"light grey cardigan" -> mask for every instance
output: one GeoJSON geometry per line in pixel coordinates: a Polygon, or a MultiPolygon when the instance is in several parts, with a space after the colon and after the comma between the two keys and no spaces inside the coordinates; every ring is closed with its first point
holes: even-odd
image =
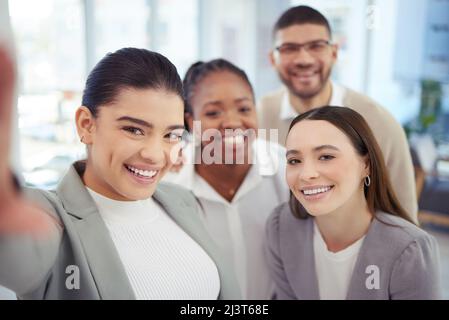
{"type": "MultiPolygon", "coordinates": [[[[416,226],[401,218],[384,213],[378,212],[376,217],[386,223],[373,219],[362,245],[350,282],[347,296],[347,300],[396,299],[441,299],[440,264],[438,246],[434,238],[416,226]],[[378,284],[372,278],[378,276],[378,284]]],[[[294,217],[287,202],[276,208],[267,222],[267,257],[271,274],[275,282],[277,299],[320,299],[315,264],[313,245],[313,218],[301,219],[294,217]]]]}
{"type": "MultiPolygon", "coordinates": [[[[26,299],[136,299],[124,268],[112,240],[93,200],[83,184],[78,172],[83,171],[83,164],[79,162],[72,165],[54,193],[33,189],[26,189],[27,196],[35,200],[59,221],[64,228],[57,227],[50,237],[38,239],[23,236],[7,237],[0,237],[0,284],[18,293],[19,298],[26,299]],[[79,268],[80,282],[79,289],[73,287],[70,277],[74,273],[71,265],[79,268]]],[[[219,299],[241,299],[240,291],[232,268],[215,245],[203,225],[197,211],[196,200],[190,192],[180,187],[163,183],[159,184],[153,197],[176,223],[200,245],[214,261],[218,268],[221,289],[219,299]]]]}

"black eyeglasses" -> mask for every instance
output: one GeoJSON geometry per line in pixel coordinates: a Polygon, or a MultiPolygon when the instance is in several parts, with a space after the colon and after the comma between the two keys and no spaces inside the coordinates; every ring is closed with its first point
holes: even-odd
{"type": "Polygon", "coordinates": [[[282,55],[289,56],[298,53],[303,47],[310,55],[318,55],[324,52],[332,43],[328,40],[316,40],[305,43],[301,44],[293,43],[286,43],[279,46],[274,49],[282,55]]]}

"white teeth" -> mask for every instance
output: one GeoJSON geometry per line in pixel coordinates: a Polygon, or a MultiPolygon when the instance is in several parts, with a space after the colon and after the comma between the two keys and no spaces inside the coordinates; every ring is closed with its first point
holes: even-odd
{"type": "Polygon", "coordinates": [[[304,190],[303,189],[303,193],[306,195],[312,195],[320,193],[323,193],[328,191],[332,188],[330,187],[322,187],[324,188],[320,188],[304,190]]]}
{"type": "Polygon", "coordinates": [[[148,177],[150,178],[156,175],[157,173],[157,171],[151,170],[152,171],[146,170],[141,170],[128,165],[127,164],[127,168],[136,174],[146,177],[148,177]]]}

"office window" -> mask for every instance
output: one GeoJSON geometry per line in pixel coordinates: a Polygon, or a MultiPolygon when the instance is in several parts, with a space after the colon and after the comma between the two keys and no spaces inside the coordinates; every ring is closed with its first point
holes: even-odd
{"type": "Polygon", "coordinates": [[[85,146],[78,141],[74,121],[75,110],[81,103],[82,92],[87,74],[98,61],[108,53],[124,47],[138,47],[157,51],[165,55],[176,65],[181,76],[191,64],[198,59],[198,0],[42,0],[38,1],[22,0],[11,0],[9,4],[11,20],[18,50],[19,74],[19,100],[18,104],[21,154],[21,163],[27,184],[43,188],[53,188],[73,161],[85,157],[85,146]]]}
{"type": "Polygon", "coordinates": [[[182,77],[190,65],[198,60],[198,0],[157,0],[157,19],[156,28],[153,33],[155,38],[155,47],[157,51],[166,56],[175,64],[181,76],[182,77]]]}
{"type": "Polygon", "coordinates": [[[45,188],[54,186],[61,174],[76,157],[82,152],[81,147],[77,142],[73,121],[74,111],[79,102],[85,76],[84,43],[84,34],[82,8],[82,3],[78,0],[67,0],[63,1],[51,0],[30,1],[22,0],[9,1],[11,21],[15,36],[18,51],[19,75],[19,96],[18,107],[21,151],[21,161],[26,181],[30,184],[45,188]]]}
{"type": "Polygon", "coordinates": [[[95,63],[99,61],[107,52],[112,52],[124,47],[151,48],[152,42],[150,31],[150,23],[151,11],[150,2],[146,0],[129,0],[125,1],[119,0],[95,0],[93,9],[94,25],[92,32],[94,32],[95,59],[95,63]]]}

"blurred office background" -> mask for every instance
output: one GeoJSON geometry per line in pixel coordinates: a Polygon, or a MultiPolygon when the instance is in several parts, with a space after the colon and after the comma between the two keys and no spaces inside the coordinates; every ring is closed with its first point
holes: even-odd
{"type": "MultiPolygon", "coordinates": [[[[8,10],[17,48],[19,69],[18,118],[19,147],[17,155],[26,183],[44,188],[53,188],[70,163],[83,156],[84,151],[76,136],[73,119],[75,109],[79,106],[85,78],[93,66],[107,53],[126,46],[141,47],[157,51],[167,56],[177,67],[182,77],[192,62],[220,57],[227,58],[247,71],[259,97],[279,87],[280,83],[268,60],[268,54],[272,46],[271,30],[275,19],[291,5],[306,4],[321,10],[330,21],[334,32],[333,40],[340,45],[339,59],[332,74],[334,80],[372,97],[388,109],[407,131],[413,150],[423,221],[439,227],[435,231],[441,243],[445,269],[449,270],[449,229],[449,161],[449,0],[307,0],[118,0],[1,0],[3,9],[8,10]]],[[[449,275],[445,274],[444,282],[449,286],[449,275]]],[[[444,294],[449,298],[449,287],[444,294]]]]}

